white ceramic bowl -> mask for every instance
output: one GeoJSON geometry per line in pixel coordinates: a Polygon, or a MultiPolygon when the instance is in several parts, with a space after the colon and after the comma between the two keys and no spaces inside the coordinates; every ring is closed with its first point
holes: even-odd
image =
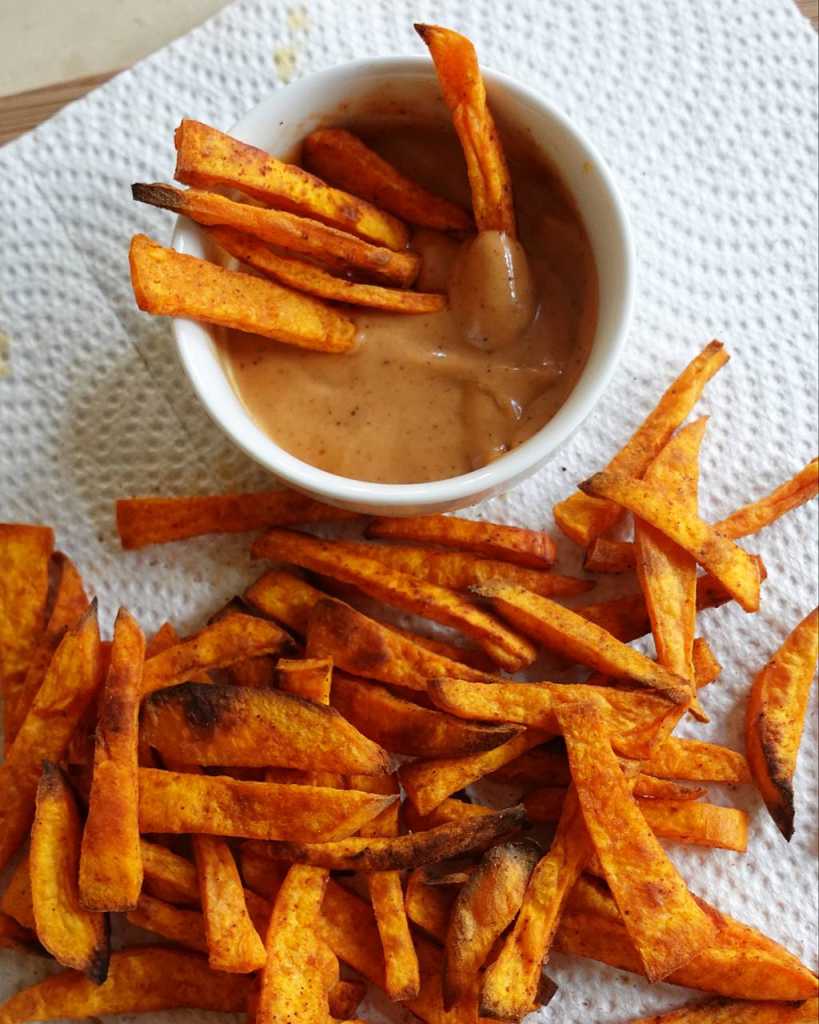
{"type": "MultiPolygon", "coordinates": [[[[328,503],[364,513],[406,515],[449,511],[506,491],[530,475],[556,454],[589,415],[611,379],[627,335],[634,295],[635,259],[625,210],[611,175],[593,146],[554,108],[528,88],[499,73],[484,68],[489,101],[499,121],[527,133],[554,164],[576,200],[592,244],[599,276],[599,312],[597,329],[588,362],[571,395],[554,417],[526,442],[485,467],[453,478],[421,484],[382,484],[349,479],[312,467],[278,446],[251,419],[232,388],[219,357],[210,327],[184,319],[174,321],[179,356],[194,388],[211,417],[241,449],[289,486],[328,503]]],[[[231,131],[234,136],[285,158],[304,136],[319,125],[342,121],[358,114],[389,109],[396,119],[447,118],[431,61],[420,56],[359,60],[311,75],[278,90],[247,114],[231,131]]],[[[171,244],[177,249],[200,257],[209,254],[204,233],[191,221],[179,217],[171,244]]]]}

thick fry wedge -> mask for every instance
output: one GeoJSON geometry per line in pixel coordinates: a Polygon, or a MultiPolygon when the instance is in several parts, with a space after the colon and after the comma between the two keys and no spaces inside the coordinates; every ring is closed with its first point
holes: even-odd
{"type": "MultiPolygon", "coordinates": [[[[626,444],[608,464],[607,469],[612,473],[640,478],[674,433],[684,421],[699,398],[706,383],[730,359],[721,342],[715,340],[711,342],[684,370],[666,391],[659,402],[626,444]]],[[[554,507],[555,522],[571,540],[585,548],[619,520],[623,510],[618,504],[578,491],[554,507]]]]}
{"type": "Polygon", "coordinates": [[[618,677],[627,678],[666,696],[675,703],[687,704],[690,694],[689,681],[649,659],[581,615],[552,601],[513,585],[498,582],[476,588],[476,592],[489,599],[497,610],[510,622],[525,633],[572,660],[618,677]]]}
{"type": "Polygon", "coordinates": [[[668,717],[676,713],[676,707],[664,698],[645,691],[624,691],[609,687],[598,687],[584,684],[528,683],[503,682],[476,686],[471,682],[455,678],[430,680],[429,694],[437,706],[458,717],[500,722],[516,722],[547,732],[558,733],[560,728],[556,712],[560,707],[583,701],[589,702],[598,707],[605,720],[613,745],[622,756],[641,757],[649,755],[658,732],[668,717]]]}
{"type": "Polygon", "coordinates": [[[271,765],[293,768],[346,773],[379,774],[392,770],[392,760],[384,750],[361,733],[336,710],[286,692],[235,687],[230,685],[187,683],[154,694],[145,702],[142,725],[143,737],[159,752],[187,764],[260,767],[271,765]]]}
{"type": "MultiPolygon", "coordinates": [[[[717,925],[717,934],[711,945],[664,980],[669,982],[731,998],[756,1000],[760,999],[794,1001],[816,997],[819,986],[816,976],[784,948],[754,929],[722,914],[704,901],[697,899],[700,906],[717,925]]],[[[624,970],[643,974],[641,962],[611,895],[602,888],[602,884],[584,876],[580,879],[570,895],[557,933],[555,946],[562,952],[599,960],[624,970]]]]}
{"type": "Polygon", "coordinates": [[[521,828],[527,823],[523,807],[512,807],[497,812],[443,825],[428,831],[390,838],[356,837],[340,841],[319,843],[277,842],[260,849],[272,858],[292,863],[308,864],[335,870],[387,871],[408,869],[436,862],[480,847],[521,828]]]}
{"type": "Polygon", "coordinates": [[[520,912],[513,928],[507,937],[496,960],[487,970],[482,985],[480,1005],[482,1013],[499,1020],[518,1020],[528,1012],[536,995],[543,963],[547,959],[566,900],[593,851],[574,788],[564,804],[557,831],[548,854],[537,863],[525,892],[520,912]]]}
{"type": "Polygon", "coordinates": [[[520,670],[534,660],[536,652],[529,642],[511,632],[496,619],[456,592],[385,567],[376,560],[353,553],[342,546],[310,536],[290,531],[272,530],[254,542],[252,556],[284,560],[354,585],[369,596],[400,609],[452,627],[471,638],[502,667],[512,671],[520,670]]]}
{"type": "Polygon", "coordinates": [[[782,484],[769,494],[755,502],[742,507],[724,519],[715,524],[715,528],[724,536],[735,539],[753,534],[770,525],[785,514],[812,499],[819,493],[819,459],[815,458],[796,475],[782,484]]]}
{"type": "Polygon", "coordinates": [[[792,839],[794,823],[794,807],[793,780],[809,695],[819,656],[819,609],[814,609],[793,630],[773,657],[754,679],[746,710],[746,752],[756,785],[770,813],[786,840],[792,839]]]}
{"type": "Polygon", "coordinates": [[[108,921],[105,915],[88,911],[81,906],[77,883],[82,826],[73,794],[59,768],[51,762],[45,761],[37,790],[35,819],[32,828],[29,860],[33,909],[38,939],[60,964],[86,972],[89,978],[99,983],[105,980],[108,971],[109,951],[108,921]]]}
{"type": "Polygon", "coordinates": [[[553,539],[544,532],[500,524],[464,519],[447,515],[374,519],[366,530],[367,537],[433,544],[468,551],[481,558],[499,561],[539,570],[548,570],[555,560],[556,550],[553,539]]]}
{"type": "Polygon", "coordinates": [[[21,691],[43,626],[48,590],[48,566],[54,542],[53,531],[48,527],[17,524],[0,524],[0,689],[4,697],[4,730],[7,748],[19,724],[16,713],[21,691]]]}
{"type": "Polygon", "coordinates": [[[200,900],[200,891],[196,866],[187,859],[156,843],[143,839],[139,841],[144,871],[144,880],[143,891],[166,902],[184,904],[197,904],[200,900]]]}
{"type": "Polygon", "coordinates": [[[88,1018],[117,1013],[149,1013],[184,1007],[197,1009],[239,1013],[244,1011],[250,991],[250,979],[211,971],[203,957],[182,950],[145,946],[112,953],[107,981],[97,984],[76,971],[65,971],[20,991],[0,1006],[0,1024],[21,1024],[34,1020],[41,1021],[88,1018]]]}
{"type": "Polygon", "coordinates": [[[530,876],[539,858],[539,848],[532,842],[510,842],[493,847],[485,853],[478,867],[460,890],[453,907],[446,934],[442,986],[445,1007],[450,1008],[472,988],[496,941],[514,919],[522,904],[530,876]]]}
{"type": "Polygon", "coordinates": [[[630,1024],[814,1024],[819,1016],[819,1002],[815,998],[798,1005],[779,1002],[743,1002],[719,1000],[689,1005],[668,1013],[633,1020],[630,1024]]]}
{"type": "Polygon", "coordinates": [[[485,89],[474,46],[469,39],[449,29],[437,26],[416,24],[415,28],[428,47],[436,68],[444,100],[451,113],[453,123],[464,153],[472,196],[473,211],[478,229],[500,231],[515,238],[516,232],[515,214],[510,176],[496,126],[487,105],[485,89]]]}
{"type": "Polygon", "coordinates": [[[682,966],[714,941],[716,930],[713,922],[698,905],[641,814],[607,738],[602,718],[597,710],[589,705],[576,705],[558,710],[572,774],[586,826],[608,881],[642,961],[647,976],[652,982],[664,978],[682,966]]]}
{"type": "Polygon", "coordinates": [[[129,256],[133,291],[139,309],[155,315],[190,318],[259,335],[279,342],[317,351],[343,353],[351,350],[355,343],[355,328],[352,322],[320,301],[256,276],[230,270],[201,259],[160,246],[143,234],[132,238],[129,256]]]}
{"type": "Polygon", "coordinates": [[[43,761],[55,761],[62,756],[76,727],[99,689],[103,671],[95,603],[91,605],[77,626],[65,634],[52,659],[45,678],[25,719],[0,768],[0,871],[23,840],[34,815],[34,801],[43,761]]]}
{"type": "Polygon", "coordinates": [[[149,695],[156,691],[185,682],[201,670],[225,667],[236,661],[269,653],[280,653],[292,644],[288,634],[273,624],[253,616],[233,613],[208,626],[192,636],[148,659],[145,664],[143,675],[143,695],[149,695]]]}
{"type": "Polygon", "coordinates": [[[355,196],[331,187],[299,166],[282,162],[263,150],[253,147],[200,122],[184,119],[175,132],[177,162],[174,176],[179,182],[202,187],[227,186],[268,204],[298,213],[394,249],[403,249],[409,237],[404,225],[384,211],[355,196]]]}
{"type": "Polygon", "coordinates": [[[79,888],[82,905],[91,911],[124,911],[135,907],[142,887],[143,875],[138,820],[138,723],[145,645],[145,638],[137,622],[125,609],[121,609],[116,619],[110,665],[102,693],[95,744],[93,778],[86,821],[83,833],[79,870],[79,888]]]}
{"type": "Polygon", "coordinates": [[[662,488],[648,482],[610,472],[603,472],[580,484],[581,491],[613,501],[632,512],[691,555],[705,569],[720,581],[745,611],[752,612],[759,608],[760,575],[759,566],[754,557],[710,526],[662,488]]]}
{"type": "Polygon", "coordinates": [[[678,738],[671,736],[651,753],[650,759],[644,763],[643,768],[646,773],[661,778],[700,782],[707,781],[737,784],[751,782],[751,773],[745,757],[740,753],[719,745],[699,740],[678,738]]]}
{"type": "Polygon", "coordinates": [[[520,733],[524,727],[512,725],[490,725],[468,722],[440,712],[424,708],[397,697],[386,689],[336,672],[333,680],[331,700],[333,706],[361,732],[387,750],[400,754],[424,758],[457,757],[494,749],[520,733]]]}
{"type": "Polygon", "coordinates": [[[354,519],[355,514],[331,507],[290,490],[277,490],[260,492],[180,497],[135,497],[116,501],[116,524],[122,548],[135,549],[152,544],[160,544],[212,533],[232,533],[252,531],[276,525],[294,525],[354,519]]]}
{"type": "Polygon", "coordinates": [[[299,842],[323,842],[350,836],[395,800],[395,796],[384,796],[356,791],[241,781],[225,776],[204,776],[141,768],[139,772],[140,792],[140,829],[146,833],[201,833],[262,839],[293,839],[299,842]]]}
{"type": "Polygon", "coordinates": [[[227,227],[209,228],[209,236],[226,252],[285,286],[321,299],[398,313],[411,314],[435,313],[447,307],[447,297],[443,294],[412,291],[358,282],[329,273],[313,263],[292,257],[285,257],[273,251],[268,245],[249,234],[227,227]]]}
{"type": "Polygon", "coordinates": [[[491,750],[471,755],[413,762],[403,765],[399,771],[399,777],[409,799],[420,814],[427,814],[449,796],[499,768],[525,751],[543,742],[544,734],[529,730],[491,750]]]}
{"type": "Polygon", "coordinates": [[[284,691],[325,706],[330,703],[333,663],[331,658],[315,658],[298,660],[279,659],[276,669],[279,688],[284,691]]]}
{"type": "Polygon", "coordinates": [[[472,217],[463,208],[429,191],[405,176],[352,133],[341,128],[323,128],[309,134],[303,142],[302,155],[308,167],[325,180],[373,203],[379,208],[394,214],[410,224],[439,231],[470,231],[473,227],[472,217]]]}
{"type": "Polygon", "coordinates": [[[454,676],[474,682],[487,682],[496,677],[451,660],[420,645],[335,599],[323,598],[312,607],[307,634],[307,651],[309,656],[331,656],[336,667],[356,675],[412,690],[425,691],[429,680],[437,676],[454,676]]]}

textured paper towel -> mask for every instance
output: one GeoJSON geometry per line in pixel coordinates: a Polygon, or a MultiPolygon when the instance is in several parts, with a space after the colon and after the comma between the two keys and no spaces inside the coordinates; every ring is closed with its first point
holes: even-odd
{"type": "MultiPolygon", "coordinates": [[[[129,182],[171,177],[173,128],[184,114],[227,128],[285,78],[366,55],[422,51],[410,25],[418,19],[460,27],[476,41],[483,61],[538,89],[594,138],[619,180],[632,218],[640,261],[639,299],[629,347],[608,396],[564,453],[532,480],[479,511],[524,525],[551,525],[551,504],[612,454],[655,401],[659,391],[712,335],[726,340],[734,358],[710,386],[700,410],[713,413],[703,454],[702,507],[716,519],[804,465],[817,449],[816,37],[789,1],[656,3],[651,0],[533,0],[512,6],[487,0],[311,2],[295,9],[271,0],[241,0],[199,29],[98,90],[22,140],[0,150],[0,330],[9,336],[10,372],[0,383],[0,518],[48,521],[99,594],[106,629],[121,601],[151,629],[167,616],[189,628],[251,578],[244,538],[208,539],[137,553],[121,553],[114,539],[112,501],[128,493],[179,493],[263,485],[265,476],[222,438],[196,404],[174,359],[168,327],[137,312],[130,293],[125,255],[129,236],[139,229],[166,240],[171,224],[161,213],[130,202],[129,182]]],[[[797,833],[786,846],[748,787],[716,797],[752,812],[749,854],[672,851],[694,891],[778,939],[815,967],[817,951],[817,732],[814,694],[797,776],[797,833]]],[[[741,747],[742,706],[749,680],[794,623],[817,602],[816,506],[800,511],[747,544],[762,555],[770,572],[759,615],[747,617],[734,606],[702,615],[702,629],[726,668],[704,699],[714,721],[695,734],[741,747]]],[[[550,969],[561,989],[549,1009],[531,1019],[578,1024],[613,1022],[685,1001],[691,994],[665,985],[651,989],[631,975],[556,955],[550,969]]],[[[12,992],[42,968],[0,952],[0,995],[12,992]]],[[[155,1022],[205,1019],[197,1014],[155,1015],[155,1022]]],[[[374,996],[371,1019],[383,1019],[384,1001],[374,996]]],[[[562,545],[567,568],[577,555],[562,545]]]]}

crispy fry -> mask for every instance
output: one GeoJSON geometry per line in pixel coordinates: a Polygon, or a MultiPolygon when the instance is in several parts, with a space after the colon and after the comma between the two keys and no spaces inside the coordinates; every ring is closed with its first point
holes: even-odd
{"type": "Polygon", "coordinates": [[[195,865],[185,858],[158,844],[143,839],[139,841],[144,871],[144,880],[143,891],[169,903],[194,904],[200,901],[200,892],[197,871],[195,865]]]}
{"type": "Polygon", "coordinates": [[[77,626],[65,634],[52,659],[45,678],[25,719],[0,768],[0,871],[22,841],[34,815],[34,800],[43,760],[57,761],[63,753],[75,729],[99,688],[102,674],[99,633],[96,614],[96,604],[92,604],[77,626]]]}
{"type": "Polygon", "coordinates": [[[116,524],[122,548],[135,549],[152,544],[160,544],[212,533],[231,533],[252,531],[276,525],[294,525],[354,519],[356,515],[321,503],[288,489],[258,492],[182,497],[135,497],[116,501],[116,524]]]}
{"type": "MultiPolygon", "coordinates": [[[[684,370],[666,391],[656,406],[625,445],[607,466],[608,472],[640,478],[674,433],[684,421],[699,398],[706,383],[730,359],[721,342],[715,340],[711,342],[684,370]]],[[[577,491],[554,507],[555,522],[571,540],[585,548],[619,520],[623,510],[615,503],[577,491]]]]}
{"type": "Polygon", "coordinates": [[[648,800],[693,801],[699,799],[707,793],[707,789],[702,786],[682,786],[675,782],[654,777],[650,775],[641,773],[637,777],[634,789],[635,798],[648,800]]]}
{"type": "Polygon", "coordinates": [[[586,826],[611,888],[650,981],[660,980],[682,966],[713,942],[716,932],[713,921],[701,910],[639,811],[607,738],[602,718],[597,710],[589,705],[575,705],[558,710],[572,773],[586,826]]]}
{"type": "Polygon", "coordinates": [[[21,690],[43,626],[48,589],[48,566],[54,542],[53,531],[48,527],[17,524],[0,524],[0,689],[4,697],[4,730],[7,748],[19,725],[16,712],[21,690]]]}
{"type": "Polygon", "coordinates": [[[334,275],[307,261],[278,254],[266,244],[249,234],[227,227],[214,227],[209,229],[209,236],[226,252],[288,288],[327,300],[403,314],[421,314],[439,312],[447,307],[447,295],[405,290],[358,282],[334,275]]]}
{"type": "Polygon", "coordinates": [[[649,482],[604,471],[579,485],[584,492],[613,501],[634,513],[695,558],[698,563],[720,581],[745,611],[752,612],[759,608],[760,568],[752,555],[721,534],[662,488],[649,482]]]}
{"type": "Polygon", "coordinates": [[[208,953],[208,946],[203,915],[199,910],[183,909],[143,893],[140,897],[136,907],[126,913],[126,918],[131,924],[161,936],[195,951],[208,953]]]}
{"type": "Polygon", "coordinates": [[[317,603],[327,595],[298,576],[284,570],[274,569],[265,573],[244,592],[244,600],[253,608],[265,615],[277,620],[302,637],[306,635],[311,612],[317,603]]]}
{"type": "Polygon", "coordinates": [[[786,840],[791,841],[794,824],[794,805],[793,780],[810,691],[819,656],[819,609],[814,609],[793,630],[773,657],[754,679],[746,710],[746,752],[755,783],[770,813],[786,840]]]}
{"type": "Polygon", "coordinates": [[[408,918],[443,945],[445,939],[450,918],[458,890],[456,886],[448,885],[428,885],[423,867],[411,871],[407,881],[405,903],[408,918]]]}
{"type": "Polygon", "coordinates": [[[367,528],[366,535],[371,538],[427,543],[468,551],[479,557],[539,570],[548,570],[555,560],[556,550],[553,539],[544,532],[501,524],[470,520],[448,515],[429,515],[431,516],[374,519],[367,528]]]}
{"type": "Polygon", "coordinates": [[[510,176],[496,126],[487,105],[485,89],[474,46],[469,39],[449,29],[437,26],[416,24],[415,29],[428,47],[436,68],[444,100],[451,112],[453,123],[464,153],[472,196],[473,211],[478,229],[501,231],[512,237],[516,236],[515,214],[510,176]]]}
{"type": "Polygon", "coordinates": [[[738,784],[751,782],[750,770],[744,755],[725,747],[699,740],[672,737],[665,740],[662,745],[652,752],[650,759],[643,766],[645,773],[662,778],[701,782],[708,781],[738,784]]]}
{"type": "Polygon", "coordinates": [[[174,177],[180,182],[201,187],[225,186],[237,189],[246,195],[271,205],[298,213],[394,249],[402,249],[409,238],[404,225],[384,211],[357,197],[329,186],[300,167],[280,161],[268,153],[194,120],[184,119],[174,133],[177,159],[174,177]]]}
{"type": "Polygon", "coordinates": [[[544,735],[530,729],[492,750],[470,755],[414,762],[403,765],[399,771],[400,779],[410,801],[422,815],[432,810],[447,797],[488,774],[532,747],[543,742],[544,735]]]}
{"type": "Polygon", "coordinates": [[[314,658],[310,659],[294,660],[280,659],[276,668],[279,686],[281,690],[326,706],[330,703],[333,663],[331,658],[314,658]]]}
{"type": "Polygon", "coordinates": [[[142,723],[143,736],[161,753],[188,764],[205,765],[264,767],[271,765],[293,768],[346,773],[378,774],[391,771],[392,760],[382,748],[362,734],[336,710],[292,694],[276,690],[261,690],[218,684],[185,683],[154,694],[145,702],[142,723]]]}
{"type": "Polygon", "coordinates": [[[777,1002],[741,1002],[718,1000],[686,1006],[668,1013],[633,1020],[630,1024],[815,1024],[819,1013],[819,1004],[815,998],[799,1005],[777,1002]]]}
{"type": "Polygon", "coordinates": [[[308,628],[307,651],[309,656],[331,656],[336,667],[356,675],[412,690],[425,691],[429,680],[437,676],[453,675],[474,682],[486,682],[494,677],[434,653],[337,600],[323,597],[312,609],[308,628]]]}
{"type": "Polygon", "coordinates": [[[236,661],[269,653],[280,653],[291,644],[289,636],[274,624],[252,616],[233,612],[177,644],[148,659],[145,664],[143,675],[143,695],[149,695],[156,691],[182,683],[201,670],[227,666],[236,661]]]}
{"type": "MultiPolygon", "coordinates": [[[[549,744],[544,747],[537,748],[522,755],[495,773],[494,778],[498,781],[527,786],[543,787],[547,790],[564,789],[569,785],[571,778],[565,750],[556,750],[549,744]]],[[[642,773],[636,777],[634,791],[636,797],[649,799],[694,800],[700,798],[708,791],[703,787],[686,787],[642,773]]],[[[551,797],[544,795],[547,807],[551,802],[551,797]]],[[[531,796],[535,798],[534,791],[531,796]]]]}
{"type": "Polygon", "coordinates": [[[355,837],[335,842],[312,843],[286,842],[272,843],[260,850],[273,858],[292,863],[308,864],[335,870],[389,871],[408,869],[442,860],[480,847],[525,825],[526,819],[522,807],[512,807],[497,812],[443,825],[429,831],[390,838],[355,837]]]}
{"type": "Polygon", "coordinates": [[[474,227],[471,217],[463,208],[429,191],[405,176],[349,131],[338,128],[323,128],[313,132],[303,140],[302,155],[307,166],[323,179],[369,201],[409,223],[439,231],[469,231],[474,227]]]}
{"type": "Polygon", "coordinates": [[[385,965],[385,990],[391,999],[400,1002],[416,997],[420,988],[420,977],[418,961],[408,923],[400,872],[396,871],[377,871],[368,875],[369,891],[383,950],[385,965]]]}
{"type": "Polygon", "coordinates": [[[143,875],[138,822],[138,723],[145,645],[145,638],[136,620],[124,609],[120,609],[115,624],[110,666],[102,693],[95,744],[93,777],[87,817],[83,833],[79,870],[79,888],[82,905],[90,911],[123,911],[135,907],[142,887],[143,875]]]}
{"type": "Polygon", "coordinates": [[[770,525],[789,511],[800,506],[815,497],[819,491],[819,459],[815,458],[796,475],[782,484],[769,494],[755,502],[742,507],[724,519],[715,524],[715,528],[724,536],[735,539],[753,534],[770,525]]]}
{"type": "Polygon", "coordinates": [[[694,677],[698,688],[708,685],[716,680],[722,672],[722,667],[707,641],[700,636],[694,639],[693,652],[694,677]]]}
{"type": "Polygon", "coordinates": [[[402,813],[407,825],[414,832],[425,831],[443,824],[463,821],[468,819],[493,813],[493,809],[485,806],[453,798],[447,798],[426,814],[420,814],[410,801],[406,802],[402,807],[402,813]]]}
{"type": "Polygon", "coordinates": [[[119,1013],[148,1013],[183,1007],[236,1013],[244,1011],[250,991],[250,979],[211,971],[202,957],[182,950],[145,946],[112,953],[107,981],[99,985],[74,971],[65,971],[18,992],[0,1006],[0,1024],[20,1024],[32,1020],[81,1019],[119,1013]]]}
{"type": "Polygon", "coordinates": [[[36,923],[34,917],[30,872],[29,854],[27,850],[19,861],[10,878],[0,901],[0,911],[11,917],[24,928],[32,932],[36,931],[36,923]]]}
{"type": "Polygon", "coordinates": [[[530,842],[511,842],[493,847],[485,853],[478,867],[460,891],[455,901],[446,934],[442,983],[445,1007],[450,1008],[472,988],[495,942],[515,918],[522,904],[530,876],[539,858],[538,846],[530,842]]]}
{"type": "Polygon", "coordinates": [[[455,717],[422,707],[397,697],[386,689],[336,672],[333,680],[331,700],[333,706],[361,732],[389,751],[422,758],[457,757],[492,749],[511,739],[522,731],[523,726],[507,725],[487,725],[463,721],[455,717]]]}
{"type": "Polygon", "coordinates": [[[583,563],[584,570],[588,572],[607,574],[618,574],[634,568],[636,557],[635,546],[632,541],[620,540],[603,537],[595,537],[585,552],[583,563]]]}
{"type": "Polygon", "coordinates": [[[505,618],[527,634],[572,660],[618,677],[625,677],[663,694],[675,703],[686,704],[690,693],[687,680],[652,661],[634,649],[627,646],[603,629],[581,615],[566,608],[547,598],[532,594],[522,588],[502,583],[493,583],[476,589],[478,593],[490,599],[493,605],[505,618]]]}
{"type": "Polygon", "coordinates": [[[32,828],[29,860],[33,909],[38,939],[60,964],[83,971],[98,984],[105,981],[108,969],[109,951],[108,921],[105,915],[88,911],[81,906],[77,882],[82,827],[74,797],[60,769],[50,761],[43,763],[36,799],[36,812],[32,828]]]}
{"type": "Polygon", "coordinates": [[[132,238],[129,256],[133,291],[139,309],[156,315],[190,318],[259,335],[279,342],[317,351],[343,353],[351,350],[355,343],[355,327],[351,321],[318,300],[256,276],[230,270],[201,259],[160,246],[144,235],[136,235],[132,238]]]}
{"type": "Polygon", "coordinates": [[[530,643],[513,633],[495,619],[455,592],[383,566],[376,560],[355,554],[333,543],[293,531],[273,530],[258,539],[252,547],[252,556],[286,560],[354,585],[368,595],[385,603],[452,627],[475,640],[482,649],[504,668],[514,671],[532,663],[536,652],[530,643]]]}
{"type": "MultiPolygon", "coordinates": [[[[703,900],[697,899],[700,906],[719,926],[712,944],[664,980],[669,982],[732,998],[781,1000],[792,1001],[816,997],[818,988],[816,976],[781,946],[752,928],[722,914],[703,900]]],[[[569,897],[556,938],[556,947],[562,952],[596,959],[624,970],[642,974],[642,965],[612,897],[593,880],[582,877],[569,897]]]]}
{"type": "Polygon", "coordinates": [[[139,772],[140,794],[140,829],[146,833],[201,833],[262,839],[292,839],[299,842],[323,842],[342,838],[352,834],[394,801],[394,797],[326,788],[240,781],[224,776],[204,776],[142,768],[139,772]]]}

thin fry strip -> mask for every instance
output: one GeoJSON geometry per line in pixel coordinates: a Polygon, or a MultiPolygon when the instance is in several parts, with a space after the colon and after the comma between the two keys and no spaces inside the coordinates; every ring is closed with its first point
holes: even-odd
{"type": "Polygon", "coordinates": [[[713,942],[717,930],[713,922],[698,905],[641,814],[609,743],[598,710],[588,705],[576,705],[558,710],[573,778],[586,826],[614,896],[650,981],[658,981],[682,966],[713,942]]]}
{"type": "Polygon", "coordinates": [[[715,524],[715,528],[725,537],[735,539],[753,534],[770,525],[782,516],[815,497],[819,491],[819,459],[815,458],[793,477],[777,487],[769,494],[741,508],[715,524]]]}
{"type": "Polygon", "coordinates": [[[760,573],[759,565],[751,555],[683,506],[679,500],[649,482],[604,471],[579,485],[584,492],[613,501],[634,513],[695,558],[700,565],[720,581],[745,611],[752,612],[759,608],[760,573]]]}
{"type": "MultiPolygon", "coordinates": [[[[607,466],[608,472],[640,478],[674,433],[684,421],[699,398],[706,383],[730,359],[721,342],[715,340],[711,342],[683,371],[666,391],[660,401],[625,445],[607,466]]],[[[620,519],[622,511],[618,504],[577,491],[554,507],[555,522],[571,540],[585,548],[620,519]]]]}
{"type": "Polygon", "coordinates": [[[464,153],[472,196],[473,211],[478,229],[502,231],[514,238],[517,234],[511,182],[505,157],[494,121],[487,105],[485,89],[474,47],[469,39],[449,29],[437,26],[416,24],[415,28],[428,47],[436,68],[444,100],[451,112],[453,123],[464,153]]]}
{"type": "Polygon", "coordinates": [[[406,227],[389,214],[354,195],[332,188],[297,165],[282,162],[266,152],[236,139],[200,122],[184,119],[176,130],[174,139],[177,152],[175,179],[188,185],[232,187],[253,198],[306,216],[394,249],[403,249],[408,239],[406,227]]]}
{"type": "Polygon", "coordinates": [[[794,629],[768,663],[754,679],[746,710],[746,752],[756,785],[770,813],[786,840],[790,841],[793,834],[794,820],[793,778],[806,715],[808,700],[819,657],[819,607],[807,615],[794,629]]]}
{"type": "Polygon", "coordinates": [[[259,335],[279,342],[317,351],[341,353],[350,351],[355,346],[355,327],[352,322],[319,300],[285,288],[268,280],[222,267],[205,260],[161,246],[144,235],[135,235],[131,242],[129,257],[133,291],[138,308],[155,315],[190,318],[259,335]]]}
{"type": "Polygon", "coordinates": [[[129,923],[193,950],[204,953],[208,953],[208,944],[202,913],[198,910],[177,907],[143,892],[140,897],[136,907],[126,913],[126,918],[129,923]]]}
{"type": "Polygon", "coordinates": [[[140,842],[140,846],[144,872],[144,891],[157,898],[169,903],[196,904],[200,899],[200,891],[196,866],[187,859],[156,843],[150,842],[143,838],[140,842]]]}
{"type": "Polygon", "coordinates": [[[602,537],[595,537],[584,554],[583,569],[588,572],[608,574],[616,574],[625,572],[635,567],[636,557],[635,546],[632,541],[621,540],[602,537]]]}
{"type": "Polygon", "coordinates": [[[448,298],[444,294],[410,291],[357,282],[331,274],[310,262],[278,254],[263,242],[252,236],[229,227],[212,227],[207,233],[226,252],[285,286],[321,299],[405,314],[420,314],[437,312],[446,308],[448,298]]]}
{"type": "Polygon", "coordinates": [[[741,753],[719,745],[694,739],[685,739],[670,736],[652,752],[649,759],[643,763],[643,769],[647,774],[662,778],[699,782],[708,781],[738,784],[751,782],[751,774],[748,763],[741,753]]]}
{"type": "Polygon", "coordinates": [[[629,1024],[814,1024],[819,1016],[819,1001],[815,998],[798,1005],[772,1001],[752,1002],[741,1002],[720,1000],[688,1005],[668,1013],[632,1020],[629,1024]]]}

